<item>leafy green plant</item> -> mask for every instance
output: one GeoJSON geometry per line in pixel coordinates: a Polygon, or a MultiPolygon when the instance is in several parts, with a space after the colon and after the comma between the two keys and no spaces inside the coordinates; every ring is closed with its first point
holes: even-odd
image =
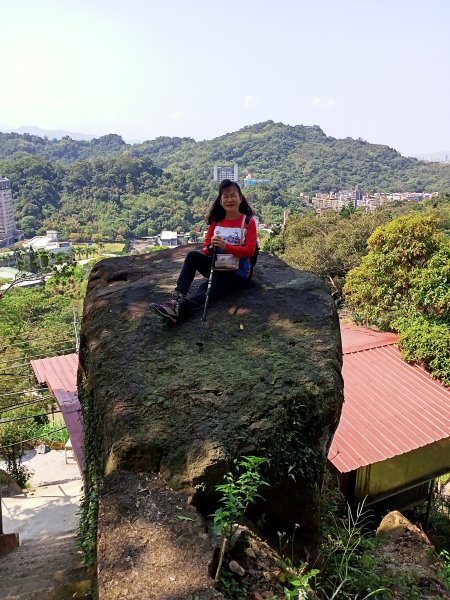
{"type": "Polygon", "coordinates": [[[10,474],[14,479],[19,486],[23,489],[30,487],[29,481],[35,472],[33,471],[26,466],[20,463],[15,466],[10,472],[10,474]]]}
{"type": "Polygon", "coordinates": [[[444,568],[442,574],[446,584],[450,589],[450,553],[446,550],[442,550],[439,554],[444,563],[444,568]]]}
{"type": "Polygon", "coordinates": [[[368,240],[368,254],[362,258],[361,264],[352,269],[346,276],[344,288],[346,305],[354,312],[355,318],[365,324],[374,325],[382,329],[399,331],[400,343],[405,360],[424,364],[430,371],[446,385],[450,385],[450,322],[448,317],[450,308],[450,239],[444,231],[447,221],[443,216],[427,214],[421,215],[411,214],[397,218],[385,225],[377,228],[368,240]]]}
{"type": "Polygon", "coordinates": [[[280,566],[286,578],[286,582],[284,586],[284,593],[286,600],[298,600],[307,599],[312,592],[313,594],[313,588],[311,587],[310,580],[314,580],[320,572],[319,569],[309,569],[308,563],[304,562],[295,567],[289,559],[284,558],[280,562],[280,566]]]}
{"type": "Polygon", "coordinates": [[[288,539],[285,532],[277,532],[278,536],[279,554],[281,557],[278,562],[281,572],[278,578],[284,585],[284,595],[287,600],[295,600],[309,597],[314,592],[309,581],[315,578],[321,572],[317,569],[309,569],[308,563],[303,562],[299,565],[294,565],[294,541],[296,530],[301,526],[297,523],[292,534],[288,539]],[[289,549],[290,557],[285,554],[287,549],[289,549]]]}
{"type": "Polygon", "coordinates": [[[336,598],[350,598],[364,600],[382,594],[378,597],[389,597],[390,593],[386,588],[379,586],[380,580],[373,570],[373,565],[368,568],[366,551],[370,549],[373,543],[367,536],[364,530],[368,525],[372,515],[364,509],[364,502],[358,504],[355,514],[348,504],[346,519],[338,520],[333,516],[334,525],[327,533],[321,548],[324,567],[323,584],[325,600],[332,600],[336,598]]]}
{"type": "Polygon", "coordinates": [[[247,588],[246,584],[242,582],[240,583],[236,582],[230,573],[222,572],[218,580],[218,586],[220,590],[224,596],[227,600],[246,600],[248,596],[247,595],[247,588]]]}
{"type": "Polygon", "coordinates": [[[35,435],[37,439],[41,441],[50,443],[55,442],[61,442],[65,443],[68,439],[69,435],[66,427],[60,423],[52,424],[53,423],[48,423],[37,428],[35,435]]]}
{"type": "Polygon", "coordinates": [[[233,535],[248,506],[261,496],[258,493],[259,486],[268,485],[262,478],[259,471],[262,465],[267,462],[266,458],[251,456],[247,456],[236,462],[238,470],[242,472],[237,476],[230,472],[225,475],[225,483],[216,486],[216,491],[221,492],[222,496],[220,500],[221,506],[213,513],[213,528],[215,533],[223,537],[223,541],[215,578],[217,580],[219,576],[227,544],[233,535]]]}

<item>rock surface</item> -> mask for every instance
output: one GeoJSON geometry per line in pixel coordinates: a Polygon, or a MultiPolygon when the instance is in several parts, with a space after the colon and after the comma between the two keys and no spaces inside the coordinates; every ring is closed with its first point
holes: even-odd
{"type": "Polygon", "coordinates": [[[398,511],[392,511],[384,517],[377,531],[377,536],[379,543],[375,551],[375,555],[379,572],[386,577],[387,582],[391,581],[390,589],[394,598],[400,600],[410,600],[413,596],[425,600],[439,600],[450,599],[450,593],[443,582],[441,574],[444,565],[424,532],[411,522],[398,511]]]}
{"type": "Polygon", "coordinates": [[[17,495],[21,495],[23,492],[19,485],[16,482],[4,469],[0,469],[0,497],[8,497],[17,495]]]}
{"type": "Polygon", "coordinates": [[[217,506],[215,488],[236,459],[245,455],[267,456],[271,464],[262,475],[271,485],[263,490],[264,500],[253,507],[250,516],[267,530],[287,531],[299,523],[299,543],[304,555],[315,554],[318,540],[318,503],[328,447],[339,419],[343,398],[340,331],[333,301],[318,278],[309,273],[301,272],[268,255],[260,255],[253,280],[247,288],[210,306],[202,354],[197,347],[200,324],[200,315],[171,328],[149,310],[149,302],[161,302],[173,288],[185,255],[191,246],[173,250],[101,261],[93,268],[86,296],[81,340],[79,390],[87,421],[86,440],[98,440],[98,457],[106,477],[104,491],[108,494],[108,476],[121,471],[158,472],[171,488],[185,493],[204,515],[210,515],[217,506]]]}

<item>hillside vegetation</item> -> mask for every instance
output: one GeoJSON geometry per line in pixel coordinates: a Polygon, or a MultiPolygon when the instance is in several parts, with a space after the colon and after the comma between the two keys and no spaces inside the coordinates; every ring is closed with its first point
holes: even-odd
{"type": "Polygon", "coordinates": [[[404,359],[423,364],[432,374],[446,385],[450,385],[450,194],[443,194],[438,198],[419,204],[406,203],[392,204],[369,213],[360,210],[290,216],[285,231],[271,237],[265,248],[283,257],[288,263],[300,269],[315,272],[326,282],[338,305],[347,307],[357,322],[367,326],[399,332],[404,359]]]}
{"type": "Polygon", "coordinates": [[[360,183],[366,191],[445,191],[450,189],[450,166],[438,163],[427,163],[402,156],[392,148],[349,138],[338,139],[327,136],[318,126],[292,126],[266,121],[214,139],[197,142],[190,138],[161,137],[141,144],[127,145],[119,135],[111,134],[89,141],[78,141],[67,138],[51,140],[30,134],[0,133],[0,174],[12,180],[18,225],[29,236],[48,228],[57,228],[62,235],[78,239],[86,239],[98,234],[103,240],[124,239],[153,235],[163,228],[188,231],[203,223],[204,215],[216,192],[216,185],[212,178],[214,164],[238,164],[243,178],[249,172],[256,178],[269,179],[270,183],[247,188],[245,192],[263,222],[271,224],[281,223],[284,208],[300,213],[308,211],[299,194],[352,188],[360,183]]]}

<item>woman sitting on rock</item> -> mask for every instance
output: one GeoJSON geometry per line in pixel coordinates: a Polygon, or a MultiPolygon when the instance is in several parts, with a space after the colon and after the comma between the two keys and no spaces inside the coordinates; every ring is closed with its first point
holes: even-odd
{"type": "Polygon", "coordinates": [[[220,185],[218,195],[210,209],[207,220],[209,227],[201,252],[193,250],[187,254],[172,297],[167,303],[150,305],[155,311],[170,323],[175,324],[180,317],[190,313],[193,308],[200,308],[205,302],[207,282],[203,283],[196,294],[187,299],[186,297],[197,272],[201,273],[204,277],[209,278],[213,261],[214,269],[210,294],[210,300],[215,300],[246,285],[250,279],[252,272],[250,258],[254,255],[257,242],[256,222],[252,217],[253,211],[242,193],[239,184],[230,180],[224,180],[220,185]]]}

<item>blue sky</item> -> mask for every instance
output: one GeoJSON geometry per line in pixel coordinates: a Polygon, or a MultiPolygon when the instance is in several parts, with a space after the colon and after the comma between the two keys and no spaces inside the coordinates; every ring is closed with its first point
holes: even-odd
{"type": "Polygon", "coordinates": [[[209,139],[267,119],[288,124],[319,125],[328,136],[359,138],[388,145],[407,155],[450,150],[450,46],[448,39],[450,8],[449,0],[258,0],[230,0],[223,2],[202,0],[22,0],[2,3],[0,69],[0,131],[7,131],[25,125],[99,135],[118,132],[126,141],[141,141],[163,135],[209,139]]]}

